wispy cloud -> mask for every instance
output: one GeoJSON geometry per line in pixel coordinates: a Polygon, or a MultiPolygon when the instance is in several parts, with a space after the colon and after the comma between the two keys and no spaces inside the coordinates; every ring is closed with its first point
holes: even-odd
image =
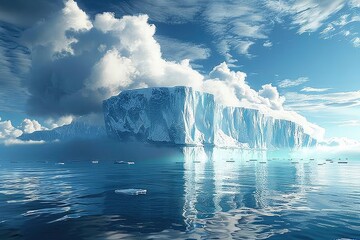
{"type": "Polygon", "coordinates": [[[356,119],[354,120],[347,120],[339,122],[333,122],[333,123],[338,125],[339,126],[344,126],[348,127],[349,126],[351,127],[360,126],[360,119],[356,119]]]}
{"type": "Polygon", "coordinates": [[[289,92],[285,94],[286,100],[285,105],[290,108],[293,110],[302,111],[309,111],[311,112],[321,110],[327,110],[325,111],[334,110],[348,108],[354,108],[354,107],[358,108],[360,105],[360,91],[355,91],[351,92],[339,92],[335,93],[315,94],[302,94],[294,92],[289,92]]]}
{"type": "Polygon", "coordinates": [[[304,87],[304,88],[300,90],[303,92],[324,92],[329,90],[332,88],[318,88],[308,87],[304,87]]]}
{"type": "Polygon", "coordinates": [[[180,60],[188,59],[193,61],[194,60],[200,60],[207,59],[211,54],[211,50],[205,46],[201,44],[197,44],[189,42],[186,42],[164,36],[155,36],[156,40],[160,43],[162,52],[165,58],[169,60],[182,61],[180,60]]]}
{"type": "Polygon", "coordinates": [[[360,47],[360,38],[358,37],[354,37],[356,38],[353,38],[352,42],[355,47],[360,47]]]}
{"type": "Polygon", "coordinates": [[[297,79],[286,79],[279,82],[278,86],[281,88],[286,88],[298,86],[304,83],[309,81],[310,80],[306,77],[300,77],[297,79]]]}
{"type": "Polygon", "coordinates": [[[29,50],[18,43],[21,33],[21,29],[13,26],[13,25],[0,22],[0,111],[18,111],[22,109],[28,95],[28,93],[22,85],[22,81],[27,77],[30,67],[30,59],[29,50]]]}

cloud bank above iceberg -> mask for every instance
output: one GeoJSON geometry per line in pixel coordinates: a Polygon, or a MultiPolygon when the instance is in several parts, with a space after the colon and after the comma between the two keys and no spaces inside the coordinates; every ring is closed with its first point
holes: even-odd
{"type": "Polygon", "coordinates": [[[31,51],[32,61],[31,75],[30,80],[25,83],[30,94],[30,98],[28,102],[28,110],[31,114],[55,118],[72,115],[77,116],[100,112],[102,101],[124,90],[145,87],[174,86],[188,86],[214,94],[217,101],[223,104],[258,109],[264,113],[277,118],[293,121],[303,126],[306,132],[317,138],[321,138],[324,132],[322,128],[310,123],[306,119],[295,112],[284,110],[283,106],[285,98],[279,94],[276,87],[269,84],[263,85],[259,92],[253,89],[246,83],[246,73],[232,71],[225,62],[215,66],[207,77],[192,68],[188,59],[179,62],[169,61],[163,58],[160,45],[154,37],[156,29],[154,25],[148,23],[148,15],[116,17],[113,13],[107,13],[97,14],[93,20],[72,0],[67,0],[63,9],[49,19],[38,23],[24,33],[23,41],[31,51]]]}

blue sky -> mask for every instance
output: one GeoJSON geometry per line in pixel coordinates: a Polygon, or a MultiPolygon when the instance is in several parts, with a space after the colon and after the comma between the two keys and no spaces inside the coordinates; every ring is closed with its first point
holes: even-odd
{"type": "MultiPolygon", "coordinates": [[[[263,85],[271,83],[285,99],[283,106],[285,110],[294,110],[304,116],[310,121],[326,129],[326,137],[346,137],[360,140],[360,66],[360,0],[336,0],[332,1],[298,0],[284,1],[278,0],[264,1],[266,0],[240,2],[236,1],[128,1],[91,1],[79,0],[76,5],[93,21],[97,13],[114,12],[116,19],[126,15],[148,14],[149,18],[148,22],[156,26],[155,40],[160,44],[164,60],[179,62],[185,58],[190,59],[191,67],[206,77],[213,68],[224,61],[233,72],[240,71],[247,74],[246,82],[252,89],[259,91],[263,85]]],[[[61,118],[62,113],[57,115],[41,109],[31,110],[31,96],[37,92],[30,69],[35,65],[34,53],[27,42],[41,32],[36,27],[39,21],[51,22],[49,19],[64,7],[64,2],[37,0],[31,4],[17,0],[6,3],[0,3],[0,121],[11,120],[15,127],[20,125],[24,118],[36,119],[43,125],[51,119],[61,118]]],[[[81,115],[81,111],[72,109],[70,113],[81,115]]],[[[63,111],[60,105],[59,111],[63,111]]]]}

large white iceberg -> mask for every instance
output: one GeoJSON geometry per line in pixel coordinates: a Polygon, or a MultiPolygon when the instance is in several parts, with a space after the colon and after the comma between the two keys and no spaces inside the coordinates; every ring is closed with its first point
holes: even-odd
{"type": "Polygon", "coordinates": [[[224,106],[216,103],[212,94],[197,91],[189,87],[158,87],[124,91],[119,94],[103,102],[105,125],[108,136],[122,140],[134,138],[152,142],[162,142],[186,145],[212,145],[226,147],[245,147],[263,149],[288,147],[293,148],[314,146],[317,141],[305,133],[303,127],[293,122],[274,118],[263,114],[257,110],[238,107],[224,106]]]}

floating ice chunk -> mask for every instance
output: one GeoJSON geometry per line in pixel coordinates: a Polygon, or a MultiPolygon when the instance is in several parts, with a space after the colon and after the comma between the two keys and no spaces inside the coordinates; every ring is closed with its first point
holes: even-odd
{"type": "Polygon", "coordinates": [[[115,161],[114,164],[127,164],[127,162],[123,161],[115,161]]]}
{"type": "Polygon", "coordinates": [[[98,164],[100,162],[96,160],[93,160],[92,163],[94,164],[98,164]]]}
{"type": "Polygon", "coordinates": [[[58,162],[58,163],[55,164],[57,165],[64,165],[66,163],[62,162],[58,162]]]}
{"type": "Polygon", "coordinates": [[[136,163],[134,162],[120,161],[119,161],[120,160],[116,161],[115,160],[114,164],[125,164],[132,165],[136,163]]]}
{"type": "Polygon", "coordinates": [[[118,189],[120,190],[115,190],[115,193],[119,194],[132,195],[145,195],[147,192],[147,190],[143,189],[118,189]]]}

